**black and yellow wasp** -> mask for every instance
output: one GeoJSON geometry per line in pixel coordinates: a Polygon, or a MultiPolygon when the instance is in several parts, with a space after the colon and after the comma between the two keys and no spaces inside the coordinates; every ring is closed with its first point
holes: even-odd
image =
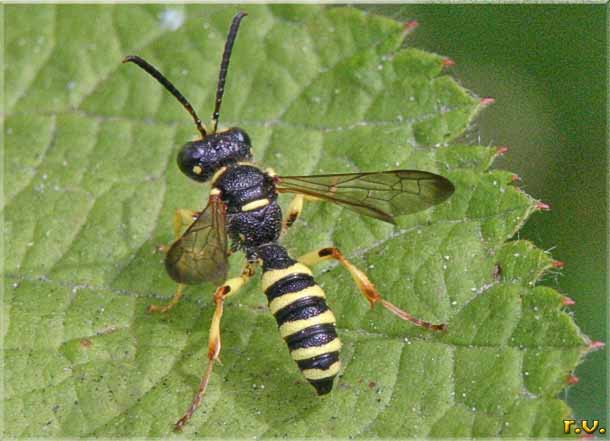
{"type": "Polygon", "coordinates": [[[185,414],[175,425],[179,431],[190,419],[203,398],[214,364],[219,358],[221,348],[220,325],[225,299],[234,294],[255,274],[258,265],[262,264],[262,284],[271,311],[276,319],[281,337],[286,341],[292,357],[305,377],[321,396],[331,391],[334,378],[340,370],[339,353],[341,346],[335,327],[336,320],[325,300],[325,293],[315,281],[309,266],[328,259],[336,259],[350,272],[362,293],[372,306],[378,303],[400,318],[431,330],[443,330],[447,325],[430,323],[418,319],[383,298],[365,274],[357,268],[336,248],[325,248],[307,254],[295,260],[278,241],[282,232],[291,226],[301,213],[304,200],[319,200],[332,202],[359,213],[394,224],[396,216],[417,212],[443,202],[454,192],[454,185],[445,178],[425,171],[406,170],[303,176],[278,176],[271,169],[264,170],[252,163],[251,140],[245,131],[236,127],[218,131],[219,114],[231,52],[240,23],[246,13],[240,12],[233,19],[223,53],[211,128],[207,131],[189,102],[159,71],[138,56],[128,56],[123,61],[135,63],[160,82],[190,113],[202,138],[185,144],[179,151],[177,160],[180,170],[190,178],[200,182],[211,182],[211,189],[207,205],[202,212],[178,209],[175,217],[176,241],[166,249],[165,265],[169,275],[179,284],[175,296],[166,306],[150,305],[149,312],[166,312],[179,301],[186,285],[211,282],[219,286],[214,294],[215,310],[209,334],[209,362],[195,397],[185,414]],[[236,250],[244,251],[248,262],[240,276],[226,280],[228,269],[227,255],[236,250]],[[277,199],[278,193],[296,193],[284,220],[277,199]]]}

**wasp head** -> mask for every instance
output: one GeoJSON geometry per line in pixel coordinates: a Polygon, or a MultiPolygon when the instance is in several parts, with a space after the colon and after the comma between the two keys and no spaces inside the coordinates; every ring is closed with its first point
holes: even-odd
{"type": "Polygon", "coordinates": [[[241,161],[247,161],[252,158],[251,151],[251,142],[249,137],[245,131],[239,128],[235,127],[225,131],[209,134],[202,139],[195,141],[186,143],[178,152],[177,161],[180,170],[191,179],[201,182],[207,181],[222,167],[241,161]]]}

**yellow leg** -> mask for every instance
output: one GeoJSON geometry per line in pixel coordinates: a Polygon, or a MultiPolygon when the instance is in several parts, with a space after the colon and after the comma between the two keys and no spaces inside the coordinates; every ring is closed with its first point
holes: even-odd
{"type": "Polygon", "coordinates": [[[288,212],[283,224],[282,231],[283,235],[294,223],[298,218],[302,212],[303,208],[304,201],[320,201],[320,199],[315,197],[301,194],[296,194],[288,208],[288,212]]]}
{"type": "MultiPolygon", "coordinates": [[[[200,212],[188,209],[177,209],[174,218],[174,229],[176,240],[180,238],[185,227],[188,226],[199,216],[200,212]]],[[[182,284],[178,284],[176,292],[170,302],[165,305],[159,306],[161,305],[152,304],[148,306],[147,311],[153,313],[165,313],[178,304],[183,295],[183,292],[186,285],[182,284]]],[[[171,246],[167,245],[159,245],[157,248],[158,251],[166,253],[169,250],[171,246]]]]}
{"type": "MultiPolygon", "coordinates": [[[[187,227],[194,222],[201,212],[193,210],[187,209],[177,209],[175,213],[173,222],[174,228],[175,240],[179,239],[183,233],[186,227],[187,227]]],[[[157,246],[157,250],[165,253],[170,250],[171,245],[162,244],[157,246]]]]}
{"type": "Polygon", "coordinates": [[[184,228],[188,226],[194,222],[201,212],[193,210],[187,209],[177,209],[174,218],[174,229],[176,240],[180,238],[183,233],[184,228]]]}
{"type": "Polygon", "coordinates": [[[150,304],[147,309],[148,312],[153,313],[164,313],[168,311],[178,304],[183,295],[183,291],[186,285],[182,284],[178,284],[176,292],[173,298],[166,304],[161,306],[154,304],[150,304]]]}
{"type": "Polygon", "coordinates": [[[234,294],[247,283],[256,271],[256,264],[248,264],[243,271],[240,277],[230,279],[217,289],[214,295],[215,310],[210,327],[209,337],[208,360],[208,364],[206,370],[201,379],[198,390],[191,404],[185,414],[175,423],[175,430],[180,431],[189,421],[196,410],[200,405],[205,393],[213,368],[215,362],[220,363],[221,338],[220,327],[224,304],[225,299],[234,294]]]}
{"type": "Polygon", "coordinates": [[[403,320],[409,321],[418,326],[433,330],[447,330],[447,324],[433,324],[414,317],[410,314],[384,299],[379,293],[374,285],[363,272],[356,267],[341,253],[339,249],[333,247],[331,248],[324,248],[318,251],[312,252],[300,257],[298,261],[307,266],[312,266],[322,261],[330,259],[334,259],[338,261],[349,271],[357,285],[370,304],[372,309],[378,301],[385,308],[403,320]]]}
{"type": "Polygon", "coordinates": [[[297,194],[293,199],[290,205],[289,204],[288,212],[285,219],[283,224],[282,233],[285,233],[294,223],[298,218],[303,210],[304,196],[301,194],[297,194]]]}

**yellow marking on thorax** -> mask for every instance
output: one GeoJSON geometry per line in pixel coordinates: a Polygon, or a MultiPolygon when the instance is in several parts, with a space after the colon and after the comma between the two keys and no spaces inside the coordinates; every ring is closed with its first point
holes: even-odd
{"type": "Polygon", "coordinates": [[[210,192],[210,195],[213,196],[217,196],[221,194],[221,190],[215,187],[213,187],[210,192]]]}
{"type": "Polygon", "coordinates": [[[332,311],[328,310],[323,313],[316,316],[305,319],[297,320],[289,322],[284,323],[279,327],[279,331],[282,338],[285,338],[307,328],[315,325],[336,323],[336,319],[332,311]]]}
{"type": "Polygon", "coordinates": [[[324,370],[320,369],[306,369],[302,371],[302,373],[306,379],[311,380],[320,380],[326,378],[331,377],[335,375],[339,372],[341,365],[340,360],[331,365],[328,369],[324,370]]]}
{"type": "Polygon", "coordinates": [[[257,165],[252,162],[246,161],[241,161],[236,163],[241,166],[249,166],[254,167],[260,169],[257,165]]]}
{"type": "Polygon", "coordinates": [[[261,199],[250,202],[246,204],[241,207],[241,211],[249,211],[254,210],[258,208],[266,206],[270,203],[269,199],[265,198],[261,199]]]}
{"type": "Polygon", "coordinates": [[[265,173],[269,175],[270,177],[274,177],[278,175],[277,174],[272,168],[267,168],[266,170],[265,168],[265,173]]]}
{"type": "Polygon", "coordinates": [[[340,350],[342,346],[340,339],[336,338],[330,342],[323,345],[305,348],[300,348],[295,350],[290,353],[292,358],[296,361],[301,360],[312,358],[327,353],[336,352],[340,350]]]}
{"type": "Polygon", "coordinates": [[[192,172],[196,174],[197,175],[201,175],[203,172],[203,168],[201,166],[197,165],[196,165],[192,168],[192,172]]]}
{"type": "Polygon", "coordinates": [[[276,312],[302,298],[310,297],[314,297],[325,298],[325,294],[323,290],[317,285],[313,285],[294,293],[287,293],[275,298],[270,302],[269,307],[272,313],[275,314],[276,312]]]}
{"type": "Polygon", "coordinates": [[[297,262],[289,267],[282,269],[275,269],[264,272],[262,278],[262,283],[263,291],[265,291],[272,285],[279,280],[289,275],[296,274],[303,274],[312,275],[311,270],[306,266],[302,264],[297,262]]]}
{"type": "Polygon", "coordinates": [[[212,185],[214,185],[217,180],[226,172],[227,168],[228,167],[224,166],[223,167],[216,171],[213,176],[211,182],[212,185]]]}

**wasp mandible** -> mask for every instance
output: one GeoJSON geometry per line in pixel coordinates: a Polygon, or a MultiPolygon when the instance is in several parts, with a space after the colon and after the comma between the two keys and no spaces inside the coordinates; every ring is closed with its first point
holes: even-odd
{"type": "Polygon", "coordinates": [[[383,298],[365,273],[352,264],[336,247],[324,248],[294,259],[279,242],[280,236],[299,218],[305,200],[329,201],[361,214],[394,224],[395,217],[423,210],[447,200],[454,190],[453,184],[444,177],[424,171],[408,170],[299,176],[279,176],[270,169],[263,170],[253,163],[251,139],[243,129],[236,127],[218,131],[220,109],[232,50],[241,21],[247,14],[240,11],[232,20],[222,57],[214,110],[210,130],[206,129],[188,100],[154,67],[138,56],[128,56],[122,61],[135,63],[162,84],[191,114],[201,138],[183,145],[177,156],[178,166],[183,173],[195,181],[212,183],[207,205],[202,212],[178,209],[175,216],[176,241],[166,249],[165,265],[168,273],[178,285],[174,298],[165,306],[149,305],[150,312],[166,312],[178,303],[186,285],[211,282],[219,286],[214,293],[215,309],[209,332],[208,364],[194,399],[185,414],[177,422],[175,427],[178,431],[189,421],[203,398],[215,363],[219,360],[221,345],[220,325],[224,302],[252,278],[258,267],[262,265],[262,285],[269,307],[277,322],[280,334],[303,375],[320,395],[329,393],[340,368],[339,353],[341,346],[336,330],[336,319],[326,302],[324,290],[315,282],[309,267],[328,259],[335,259],[348,270],[362,293],[372,306],[378,303],[401,319],[431,330],[445,330],[447,325],[429,323],[415,317],[383,298]],[[227,279],[229,253],[238,250],[245,253],[247,263],[239,277],[227,279]],[[284,219],[277,200],[279,193],[295,193],[284,219]]]}

